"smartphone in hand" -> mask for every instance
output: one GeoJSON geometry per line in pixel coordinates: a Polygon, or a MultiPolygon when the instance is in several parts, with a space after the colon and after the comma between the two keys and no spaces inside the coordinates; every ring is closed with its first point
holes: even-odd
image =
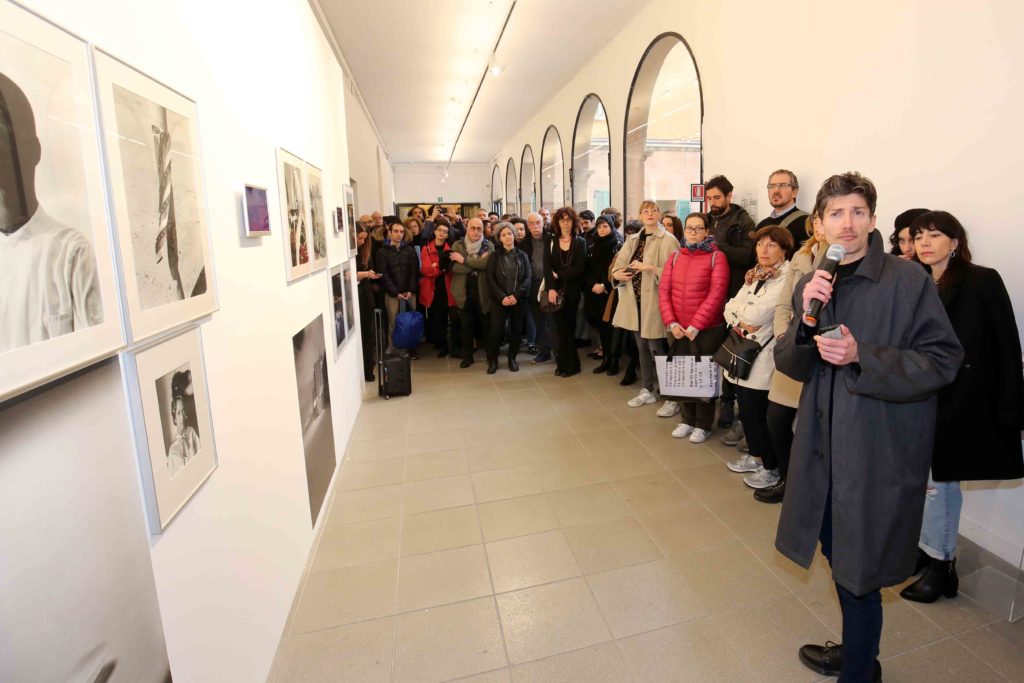
{"type": "Polygon", "coordinates": [[[825,338],[837,340],[842,338],[841,324],[837,323],[819,328],[818,335],[825,338]]]}

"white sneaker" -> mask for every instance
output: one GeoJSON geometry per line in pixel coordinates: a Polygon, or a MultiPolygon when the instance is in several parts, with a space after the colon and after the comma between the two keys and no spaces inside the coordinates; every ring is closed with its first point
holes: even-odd
{"type": "Polygon", "coordinates": [[[658,409],[657,414],[659,417],[670,418],[680,413],[681,409],[677,401],[666,400],[662,406],[658,409]]]}
{"type": "Polygon", "coordinates": [[[673,437],[678,438],[684,438],[691,435],[694,431],[694,427],[690,425],[684,423],[680,423],[671,433],[673,437]]]}
{"type": "Polygon", "coordinates": [[[627,402],[627,405],[632,408],[640,407],[644,405],[652,404],[657,402],[656,397],[649,391],[645,388],[643,388],[638,395],[627,402]]]}
{"type": "Polygon", "coordinates": [[[710,431],[698,428],[693,431],[694,432],[690,435],[689,442],[697,444],[702,443],[706,441],[710,435],[710,431]]]}
{"type": "Polygon", "coordinates": [[[750,472],[756,472],[761,466],[758,460],[748,454],[743,454],[738,460],[728,463],[727,466],[731,471],[739,473],[750,472]]]}
{"type": "Polygon", "coordinates": [[[779,482],[780,476],[776,470],[766,470],[762,465],[754,473],[745,477],[743,481],[749,487],[755,489],[761,489],[773,486],[779,482]]]}

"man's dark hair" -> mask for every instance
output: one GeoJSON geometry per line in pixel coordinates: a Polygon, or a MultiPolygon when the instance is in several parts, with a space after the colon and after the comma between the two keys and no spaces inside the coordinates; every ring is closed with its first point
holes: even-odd
{"type": "Polygon", "coordinates": [[[705,194],[708,190],[717,189],[721,191],[723,195],[727,196],[734,191],[734,185],[723,175],[717,175],[705,182],[705,194]]]}
{"type": "Polygon", "coordinates": [[[595,221],[595,214],[588,209],[579,212],[579,218],[582,220],[586,220],[595,221]]]}
{"type": "Polygon", "coordinates": [[[638,232],[643,229],[643,225],[641,221],[634,219],[626,222],[624,232],[625,235],[630,235],[638,232]]]}
{"type": "Polygon", "coordinates": [[[395,224],[403,225],[402,220],[398,216],[392,215],[382,216],[384,226],[388,229],[395,224]]]}
{"type": "Polygon", "coordinates": [[[851,171],[841,174],[834,175],[824,181],[817,194],[814,211],[819,216],[824,217],[826,208],[831,199],[856,194],[863,196],[868,206],[870,214],[874,217],[877,203],[877,191],[871,180],[857,172],[851,171]]]}

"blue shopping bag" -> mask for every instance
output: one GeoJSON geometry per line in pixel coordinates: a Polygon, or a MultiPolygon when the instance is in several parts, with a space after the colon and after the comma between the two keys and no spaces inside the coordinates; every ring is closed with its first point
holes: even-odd
{"type": "MultiPolygon", "coordinates": [[[[419,344],[423,336],[424,328],[424,315],[414,310],[406,310],[399,313],[396,317],[392,340],[393,346],[404,349],[415,349],[419,344]]],[[[403,301],[402,308],[406,305],[403,301]]]]}

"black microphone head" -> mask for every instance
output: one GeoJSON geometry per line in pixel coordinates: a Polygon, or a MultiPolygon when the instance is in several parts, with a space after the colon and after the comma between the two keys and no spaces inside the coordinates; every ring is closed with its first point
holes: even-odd
{"type": "Polygon", "coordinates": [[[846,249],[840,244],[833,244],[828,247],[825,256],[825,260],[833,261],[840,264],[846,256],[846,249]]]}

